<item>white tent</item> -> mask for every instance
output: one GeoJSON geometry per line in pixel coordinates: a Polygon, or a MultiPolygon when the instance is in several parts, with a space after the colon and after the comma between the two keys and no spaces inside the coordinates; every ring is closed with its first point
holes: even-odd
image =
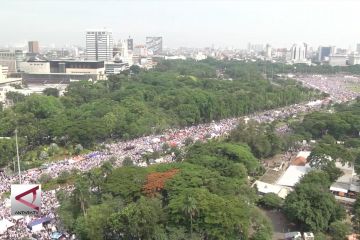
{"type": "Polygon", "coordinates": [[[9,198],[5,200],[5,206],[6,208],[10,208],[11,206],[11,202],[10,198],[9,198]]]}
{"type": "Polygon", "coordinates": [[[153,138],[152,141],[152,143],[159,143],[161,140],[158,138],[153,138]]]}
{"type": "Polygon", "coordinates": [[[24,218],[22,215],[13,215],[12,218],[13,219],[16,221],[17,221],[24,218]]]}
{"type": "Polygon", "coordinates": [[[306,159],[310,156],[311,152],[309,151],[300,151],[297,155],[296,157],[304,157],[306,159]]]}
{"type": "Polygon", "coordinates": [[[32,226],[31,231],[34,232],[38,232],[42,230],[43,228],[42,222],[41,224],[39,224],[32,226]]]}
{"type": "Polygon", "coordinates": [[[9,228],[13,226],[14,226],[14,224],[8,220],[6,219],[4,219],[0,221],[0,234],[4,234],[8,228],[9,228]]]}
{"type": "Polygon", "coordinates": [[[164,159],[163,158],[159,158],[155,160],[156,163],[160,163],[164,162],[164,159]]]}

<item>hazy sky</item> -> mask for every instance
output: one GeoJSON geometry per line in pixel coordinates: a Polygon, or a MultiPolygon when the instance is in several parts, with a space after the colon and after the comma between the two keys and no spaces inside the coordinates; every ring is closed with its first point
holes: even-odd
{"type": "Polygon", "coordinates": [[[360,7],[360,1],[310,0],[303,1],[293,0],[268,0],[208,1],[142,0],[124,1],[104,0],[0,0],[0,45],[14,45],[23,43],[27,40],[38,40],[42,46],[52,44],[59,46],[70,44],[85,45],[85,30],[89,28],[107,27],[112,29],[115,40],[132,36],[137,44],[144,43],[146,36],[156,35],[163,36],[164,46],[171,47],[185,46],[192,47],[202,47],[207,46],[245,48],[248,42],[257,43],[269,43],[276,47],[288,47],[295,42],[306,42],[313,46],[330,44],[346,48],[351,45],[354,49],[356,43],[360,41],[359,15],[360,7]]]}

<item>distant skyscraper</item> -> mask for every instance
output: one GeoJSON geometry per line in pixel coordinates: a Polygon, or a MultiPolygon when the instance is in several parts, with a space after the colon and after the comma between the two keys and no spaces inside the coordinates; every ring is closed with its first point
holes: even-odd
{"type": "Polygon", "coordinates": [[[306,59],[307,53],[307,44],[303,43],[298,43],[300,44],[293,44],[292,48],[291,49],[291,61],[295,63],[298,63],[305,62],[308,60],[306,59]]]}
{"type": "Polygon", "coordinates": [[[258,53],[263,51],[264,49],[263,45],[261,44],[254,44],[248,43],[248,52],[254,52],[258,53]]]}
{"type": "Polygon", "coordinates": [[[321,46],[319,47],[318,56],[318,60],[319,62],[323,61],[327,61],[329,60],[329,56],[335,54],[335,47],[333,46],[323,47],[325,46],[321,46]]]}
{"type": "Polygon", "coordinates": [[[16,69],[18,73],[20,70],[20,65],[22,61],[23,63],[25,56],[25,55],[22,50],[15,50],[15,55],[16,65],[16,69]]]}
{"type": "Polygon", "coordinates": [[[87,30],[86,33],[86,56],[88,60],[105,61],[111,60],[113,56],[113,41],[112,34],[111,30],[102,29],[97,29],[99,30],[87,30]]]}
{"type": "Polygon", "coordinates": [[[147,50],[151,50],[154,55],[163,53],[162,52],[162,37],[146,37],[146,44],[147,50]]]}
{"type": "Polygon", "coordinates": [[[28,49],[29,53],[39,53],[39,45],[38,41],[29,41],[28,44],[28,49]]]}
{"type": "Polygon", "coordinates": [[[360,53],[360,43],[358,43],[356,47],[356,51],[359,55],[360,53]]]}
{"type": "Polygon", "coordinates": [[[133,44],[133,40],[134,39],[130,38],[130,35],[129,38],[127,40],[127,46],[128,50],[131,50],[132,52],[134,45],[133,44]]]}
{"type": "Polygon", "coordinates": [[[272,57],[272,49],[270,45],[268,44],[267,43],[266,48],[265,56],[267,59],[271,59],[272,57]]]}

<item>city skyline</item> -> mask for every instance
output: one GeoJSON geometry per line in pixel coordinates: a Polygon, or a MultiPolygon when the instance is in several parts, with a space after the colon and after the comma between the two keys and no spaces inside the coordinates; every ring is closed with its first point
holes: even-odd
{"type": "Polygon", "coordinates": [[[356,43],[360,41],[360,31],[356,31],[349,23],[356,21],[357,11],[360,7],[360,3],[353,1],[318,1],[295,1],[291,2],[281,1],[228,1],[224,2],[214,1],[199,1],[191,2],[191,8],[188,1],[111,1],[84,1],[80,0],[72,1],[50,1],[40,0],[28,2],[21,0],[3,2],[0,11],[0,21],[7,22],[15,16],[20,16],[2,28],[3,35],[0,41],[1,46],[14,46],[23,44],[31,40],[39,41],[41,46],[54,46],[61,47],[67,45],[77,45],[85,47],[85,41],[84,34],[86,29],[107,27],[113,30],[114,40],[125,39],[130,35],[134,40],[134,44],[144,44],[146,36],[162,36],[164,40],[163,47],[205,47],[214,45],[216,47],[245,48],[248,42],[265,44],[269,43],[276,47],[289,47],[296,42],[307,42],[310,46],[327,45],[334,45],[338,47],[355,49],[356,43]]]}

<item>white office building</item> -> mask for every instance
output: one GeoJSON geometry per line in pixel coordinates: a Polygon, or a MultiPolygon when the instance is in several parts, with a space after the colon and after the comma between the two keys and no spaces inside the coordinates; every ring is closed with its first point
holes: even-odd
{"type": "Polygon", "coordinates": [[[8,68],[9,67],[5,66],[0,65],[0,82],[6,80],[8,72],[8,68]]]}
{"type": "Polygon", "coordinates": [[[347,60],[347,55],[341,55],[337,54],[335,55],[330,55],[329,58],[329,65],[334,66],[346,66],[347,60]]]}
{"type": "Polygon", "coordinates": [[[360,64],[360,55],[353,53],[354,54],[350,54],[349,57],[348,61],[349,65],[355,65],[360,64]]]}
{"type": "Polygon", "coordinates": [[[360,53],[360,44],[359,42],[356,46],[356,51],[359,55],[360,53]]]}
{"type": "Polygon", "coordinates": [[[306,57],[307,55],[307,44],[303,43],[298,43],[300,44],[293,44],[292,48],[291,49],[291,62],[296,63],[308,63],[308,61],[306,57]]]}
{"type": "Polygon", "coordinates": [[[266,47],[265,55],[266,59],[270,60],[272,57],[272,49],[271,45],[267,44],[266,47]]]}
{"type": "Polygon", "coordinates": [[[86,33],[86,56],[87,60],[100,61],[108,61],[112,59],[113,55],[113,42],[112,31],[107,29],[96,29],[92,30],[87,30],[86,33]]]}

